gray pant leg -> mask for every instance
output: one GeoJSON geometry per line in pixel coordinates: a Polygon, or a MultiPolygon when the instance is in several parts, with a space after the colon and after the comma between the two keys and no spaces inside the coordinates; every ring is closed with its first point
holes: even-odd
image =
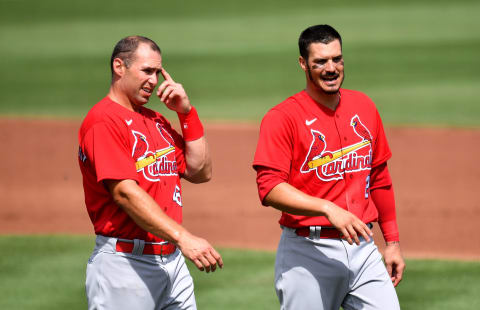
{"type": "Polygon", "coordinates": [[[120,255],[102,252],[94,254],[87,267],[86,289],[88,304],[88,309],[116,309],[120,310],[125,309],[155,309],[157,302],[163,300],[164,296],[167,292],[170,285],[169,277],[164,269],[158,267],[154,268],[144,263],[138,263],[133,259],[120,255]]]}
{"type": "Polygon", "coordinates": [[[97,244],[87,266],[86,281],[86,291],[89,310],[98,309],[114,309],[118,310],[143,309],[155,310],[164,309],[186,309],[195,310],[196,306],[193,291],[193,281],[185,264],[184,258],[179,251],[171,255],[163,257],[152,255],[137,255],[115,252],[115,242],[110,238],[97,236],[97,244]]]}
{"type": "Polygon", "coordinates": [[[350,280],[351,288],[349,293],[345,299],[342,306],[346,310],[355,310],[359,309],[366,310],[399,310],[400,307],[397,295],[382,259],[381,255],[373,242],[362,242],[361,247],[356,247],[346,244],[346,247],[353,257],[358,257],[363,259],[351,260],[352,270],[355,270],[355,277],[350,280]]]}
{"type": "Polygon", "coordinates": [[[339,309],[344,297],[348,291],[348,280],[350,272],[346,266],[347,257],[340,240],[328,239],[311,240],[306,238],[297,236],[294,232],[284,228],[277,252],[275,271],[275,287],[282,309],[288,310],[293,309],[317,309],[322,310],[339,309]]]}
{"type": "Polygon", "coordinates": [[[197,309],[195,297],[194,292],[194,287],[193,280],[191,276],[185,263],[184,257],[180,254],[178,258],[168,266],[168,269],[170,276],[173,280],[171,291],[167,301],[167,306],[161,309],[169,310],[186,309],[191,310],[195,310],[197,309]]]}

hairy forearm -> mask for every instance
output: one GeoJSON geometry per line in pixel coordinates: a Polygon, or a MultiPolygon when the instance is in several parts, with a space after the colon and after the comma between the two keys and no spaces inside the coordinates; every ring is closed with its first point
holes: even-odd
{"type": "Polygon", "coordinates": [[[271,206],[281,211],[296,215],[315,216],[325,216],[332,203],[326,200],[310,196],[297,189],[289,184],[284,182],[277,185],[264,197],[264,205],[271,206]]]}
{"type": "Polygon", "coordinates": [[[136,182],[131,180],[125,180],[118,182],[116,182],[110,186],[114,200],[135,222],[139,226],[143,229],[163,239],[171,242],[177,244],[181,237],[186,231],[184,228],[164,213],[152,197],[136,184],[136,182]]]}

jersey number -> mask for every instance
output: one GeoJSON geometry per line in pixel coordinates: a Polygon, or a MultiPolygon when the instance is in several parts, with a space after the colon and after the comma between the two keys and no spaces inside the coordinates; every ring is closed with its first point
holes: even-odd
{"type": "Polygon", "coordinates": [[[369,174],[366,178],[365,194],[365,199],[368,199],[369,195],[370,180],[370,176],[369,174]]]}
{"type": "Polygon", "coordinates": [[[174,201],[180,206],[182,206],[182,201],[180,188],[177,184],[175,187],[175,189],[173,195],[173,201],[174,201]]]}

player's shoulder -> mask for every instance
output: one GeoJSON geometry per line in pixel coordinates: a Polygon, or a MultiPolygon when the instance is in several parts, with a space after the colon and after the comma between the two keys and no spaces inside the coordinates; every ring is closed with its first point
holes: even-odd
{"type": "Polygon", "coordinates": [[[79,135],[82,136],[91,129],[96,126],[100,124],[108,124],[113,125],[119,122],[123,118],[128,118],[128,110],[122,107],[107,97],[105,97],[94,105],[88,112],[85,117],[80,127],[79,135]]]}
{"type": "Polygon", "coordinates": [[[285,99],[281,102],[274,106],[267,112],[266,116],[269,115],[282,115],[288,118],[295,114],[295,111],[297,111],[299,107],[299,103],[301,102],[301,95],[299,95],[303,92],[299,92],[285,99]]]}
{"type": "Polygon", "coordinates": [[[353,101],[358,105],[359,104],[363,104],[369,106],[375,107],[375,103],[373,101],[368,95],[363,92],[356,90],[346,89],[342,88],[340,91],[342,100],[344,100],[348,102],[353,101]]]}

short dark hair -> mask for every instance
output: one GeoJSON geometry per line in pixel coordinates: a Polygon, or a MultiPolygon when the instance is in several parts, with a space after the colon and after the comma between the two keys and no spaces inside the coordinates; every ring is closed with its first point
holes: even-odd
{"type": "Polygon", "coordinates": [[[339,40],[341,47],[342,45],[342,40],[340,34],[332,27],[329,25],[324,24],[320,25],[315,25],[308,28],[303,31],[300,36],[298,42],[300,55],[307,61],[309,53],[308,48],[311,43],[320,43],[327,44],[335,40],[339,40]]]}
{"type": "Polygon", "coordinates": [[[140,44],[141,43],[145,43],[149,45],[153,51],[156,51],[161,54],[161,51],[158,45],[152,40],[146,37],[136,35],[134,36],[129,36],[122,39],[116,44],[112,53],[110,62],[110,66],[112,77],[114,73],[113,68],[113,62],[116,57],[122,59],[127,67],[127,69],[133,60],[134,54],[140,44]]]}

